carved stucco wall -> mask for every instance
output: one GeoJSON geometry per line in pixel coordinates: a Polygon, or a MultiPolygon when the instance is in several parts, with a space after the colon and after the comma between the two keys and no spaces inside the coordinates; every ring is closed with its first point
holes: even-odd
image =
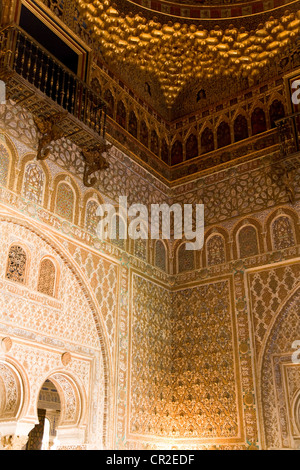
{"type": "Polygon", "coordinates": [[[172,329],[171,325],[172,319],[171,296],[168,289],[133,272],[132,279],[131,310],[131,322],[130,326],[131,342],[129,379],[130,383],[130,413],[128,417],[128,422],[130,438],[141,435],[156,437],[169,437],[172,418],[172,361],[172,329]]]}
{"type": "Polygon", "coordinates": [[[61,420],[61,425],[80,425],[86,427],[88,444],[102,447],[107,437],[104,427],[107,418],[110,366],[108,353],[103,357],[106,340],[102,335],[101,320],[96,318],[96,314],[90,306],[91,301],[84,292],[82,284],[64,257],[58,255],[58,248],[45,241],[45,231],[38,235],[32,227],[23,225],[15,219],[3,217],[1,223],[1,336],[13,338],[11,347],[4,357],[6,361],[13,359],[24,371],[28,385],[26,392],[30,394],[27,398],[28,403],[23,403],[22,419],[36,417],[38,394],[45,380],[50,376],[60,384],[65,384],[63,396],[68,398],[64,403],[65,416],[61,420]],[[45,254],[57,260],[60,272],[60,282],[57,297],[53,298],[37,292],[37,284],[38,268],[40,261],[45,254]],[[18,284],[5,279],[7,251],[12,242],[26,247],[28,255],[28,268],[25,285],[18,284]],[[65,376],[72,378],[76,384],[76,388],[69,386],[69,391],[65,388],[69,381],[65,376]],[[63,355],[67,350],[71,355],[71,362],[64,363],[63,355]],[[79,395],[75,401],[73,389],[78,388],[79,395]]]}
{"type": "MultiPolygon", "coordinates": [[[[100,175],[97,189],[86,189],[82,183],[83,168],[80,152],[66,140],[53,145],[49,160],[40,163],[35,160],[37,142],[34,124],[23,109],[10,106],[1,109],[2,121],[1,156],[13,162],[10,167],[4,165],[0,191],[2,213],[5,218],[1,225],[1,287],[15,311],[11,319],[3,304],[1,336],[14,339],[9,355],[21,362],[26,355],[29,359],[26,364],[35,378],[40,372],[34,351],[40,351],[42,367],[49,363],[55,368],[61,366],[61,353],[69,349],[73,359],[67,368],[75,373],[75,365],[84,387],[88,384],[80,376],[93,376],[94,391],[87,397],[90,444],[97,446],[99,437],[106,436],[106,446],[116,448],[250,448],[291,445],[291,431],[286,431],[288,437],[281,442],[274,415],[271,419],[274,432],[272,440],[268,436],[269,423],[264,410],[271,406],[274,414],[278,407],[275,401],[276,385],[264,375],[261,347],[269,338],[276,310],[279,319],[290,294],[299,284],[299,185],[299,174],[295,175],[296,203],[291,205],[284,187],[272,176],[269,156],[171,188],[161,183],[114,147],[110,156],[111,166],[107,173],[100,175]],[[205,247],[195,256],[194,269],[186,258],[188,271],[176,274],[178,266],[184,266],[185,260],[178,261],[178,246],[169,244],[169,275],[154,265],[154,244],[148,243],[146,260],[136,255],[133,244],[128,244],[125,251],[111,243],[99,240],[85,226],[87,201],[91,198],[117,204],[119,195],[128,195],[129,204],[137,202],[148,204],[155,202],[204,203],[206,223],[205,247]],[[5,258],[10,243],[21,240],[29,249],[31,270],[26,287],[4,280],[5,258]],[[46,253],[56,259],[61,270],[58,297],[50,300],[36,291],[38,273],[34,268],[46,253]],[[27,162],[35,163],[45,174],[41,201],[30,200],[24,191],[27,162]],[[74,189],[73,223],[55,213],[55,194],[61,180],[74,189]],[[250,225],[256,228],[249,232],[249,255],[239,259],[239,229],[250,225]],[[280,216],[282,223],[274,241],[273,221],[280,216]],[[80,283],[68,265],[66,259],[80,275],[80,283]],[[81,282],[87,287],[87,295],[79,294],[81,282]],[[221,236],[218,243],[207,243],[215,235],[221,236]],[[51,323],[45,322],[45,316],[59,319],[51,323]],[[269,402],[261,395],[269,391],[269,402]],[[95,332],[87,335],[87,327],[95,332]],[[98,359],[89,366],[92,357],[98,359]],[[54,246],[46,241],[48,235],[54,246]],[[102,393],[107,385],[107,395],[102,393]]],[[[282,353],[290,365],[292,341],[299,339],[299,310],[294,312],[295,327],[285,338],[282,353]]],[[[294,386],[289,403],[296,399],[297,391],[294,386]]],[[[288,379],[290,383],[298,383],[296,378],[288,379]]],[[[285,323],[284,331],[289,332],[289,324],[285,323]]],[[[292,373],[287,368],[286,378],[292,373]]]]}

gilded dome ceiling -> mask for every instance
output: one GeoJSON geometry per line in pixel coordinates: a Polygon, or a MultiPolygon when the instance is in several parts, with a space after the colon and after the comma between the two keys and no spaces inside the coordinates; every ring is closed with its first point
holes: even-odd
{"type": "MultiPolygon", "coordinates": [[[[217,19],[205,18],[190,20],[175,17],[154,15],[150,9],[154,4],[157,8],[160,1],[144,0],[119,0],[117,5],[110,0],[100,1],[77,0],[81,12],[99,45],[104,60],[117,75],[166,119],[171,121],[184,113],[193,112],[193,106],[187,106],[191,93],[196,93],[199,88],[205,90],[207,100],[220,99],[222,93],[237,91],[242,86],[248,87],[256,83],[266,72],[270,73],[281,57],[300,37],[300,20],[299,1],[289,2],[289,10],[281,6],[282,0],[277,0],[278,7],[269,12],[257,13],[252,15],[246,14],[249,9],[258,4],[265,9],[274,7],[274,0],[263,2],[248,2],[244,17],[232,17],[230,12],[237,13],[237,5],[225,4],[229,15],[217,19]]],[[[171,6],[180,2],[160,2],[171,6]]]]}

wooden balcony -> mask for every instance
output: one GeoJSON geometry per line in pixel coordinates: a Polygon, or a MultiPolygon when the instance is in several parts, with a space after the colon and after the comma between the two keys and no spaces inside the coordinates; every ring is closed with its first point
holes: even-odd
{"type": "Polygon", "coordinates": [[[59,113],[63,113],[63,119],[56,123],[63,135],[81,148],[94,148],[105,144],[106,104],[102,98],[40,45],[24,31],[16,25],[10,25],[0,30],[0,79],[6,83],[6,99],[12,99],[15,103],[23,106],[38,118],[49,118],[59,113]]]}

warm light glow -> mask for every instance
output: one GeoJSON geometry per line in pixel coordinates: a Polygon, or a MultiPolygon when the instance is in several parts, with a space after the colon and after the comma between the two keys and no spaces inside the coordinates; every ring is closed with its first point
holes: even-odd
{"type": "Polygon", "coordinates": [[[53,446],[49,449],[52,450],[57,450],[58,447],[60,443],[58,439],[56,437],[54,440],[53,446]]]}
{"type": "Polygon", "coordinates": [[[44,431],[43,435],[42,446],[41,450],[49,450],[49,446],[50,430],[50,422],[48,418],[45,418],[44,427],[44,431]]]}

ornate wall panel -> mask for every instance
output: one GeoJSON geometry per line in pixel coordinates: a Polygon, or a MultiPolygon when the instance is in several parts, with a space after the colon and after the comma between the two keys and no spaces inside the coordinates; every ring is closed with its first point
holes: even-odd
{"type": "Polygon", "coordinates": [[[67,220],[71,222],[73,221],[74,203],[74,194],[72,189],[69,185],[64,183],[60,183],[57,190],[55,212],[62,217],[67,220]]]}
{"type": "Polygon", "coordinates": [[[68,251],[85,274],[95,295],[106,329],[106,333],[109,341],[110,352],[113,358],[115,353],[118,316],[119,274],[119,270],[117,265],[94,253],[89,252],[89,250],[76,246],[76,244],[71,242],[65,242],[68,251]]]}
{"type": "Polygon", "coordinates": [[[190,271],[194,269],[195,267],[195,252],[192,250],[187,250],[186,248],[186,244],[181,244],[178,249],[177,251],[178,263],[178,272],[190,271]]]}
{"type": "Polygon", "coordinates": [[[172,299],[173,304],[172,327],[172,370],[174,379],[172,397],[173,410],[172,435],[179,438],[198,439],[199,443],[224,444],[233,441],[238,442],[243,435],[243,426],[241,404],[241,391],[239,387],[239,362],[236,346],[236,327],[232,303],[232,285],[229,279],[224,279],[184,290],[180,290],[174,293],[172,299]]]}
{"type": "Polygon", "coordinates": [[[258,359],[260,359],[261,349],[269,333],[269,329],[281,306],[286,300],[291,292],[296,288],[299,283],[300,271],[300,263],[291,263],[276,267],[269,268],[262,270],[258,270],[249,274],[248,278],[252,317],[252,326],[254,334],[255,352],[258,359]]]}
{"type": "MultiPolygon", "coordinates": [[[[95,315],[90,308],[91,300],[85,296],[78,278],[67,265],[64,257],[59,256],[56,247],[44,241],[45,231],[42,238],[36,234],[34,229],[30,229],[20,224],[1,220],[1,245],[0,254],[2,268],[0,286],[2,292],[0,309],[1,313],[0,334],[12,336],[12,346],[8,352],[27,374],[30,388],[29,403],[25,410],[26,416],[35,417],[37,410],[36,406],[38,394],[43,382],[54,371],[64,369],[74,377],[80,391],[82,403],[77,411],[77,417],[73,424],[87,425],[88,416],[93,416],[89,429],[90,445],[103,446],[107,437],[107,413],[110,397],[108,393],[109,356],[103,359],[101,349],[105,346],[101,337],[101,327],[95,323],[95,315]],[[13,282],[5,279],[5,267],[4,260],[8,255],[7,248],[12,240],[19,240],[26,246],[30,255],[26,285],[13,282]],[[36,268],[45,255],[57,261],[64,282],[58,290],[56,300],[48,297],[49,292],[38,292],[41,272],[36,268]],[[71,360],[64,362],[61,355],[67,350],[71,351],[71,360]],[[98,368],[96,373],[93,364],[98,368]]],[[[65,390],[63,395],[70,395],[65,390]]],[[[102,288],[105,292],[105,281],[102,288]]],[[[108,291],[108,296],[114,293],[108,291]]],[[[70,415],[70,409],[65,412],[70,415]]]]}
{"type": "Polygon", "coordinates": [[[288,300],[277,316],[273,324],[265,346],[260,373],[261,399],[261,418],[263,423],[265,440],[265,444],[267,448],[297,448],[299,444],[295,447],[293,437],[297,436],[299,440],[299,429],[295,430],[295,414],[293,417],[293,400],[299,391],[300,384],[299,380],[300,369],[299,364],[292,364],[292,345],[294,341],[300,337],[299,307],[300,293],[299,287],[293,294],[288,296],[288,300]]]}
{"type": "Polygon", "coordinates": [[[133,272],[132,276],[131,309],[131,317],[130,370],[130,393],[128,399],[129,413],[127,417],[128,421],[128,439],[144,439],[148,436],[157,437],[166,437],[170,435],[172,419],[172,378],[171,374],[172,360],[172,345],[170,317],[171,313],[171,300],[169,290],[133,272]]]}

